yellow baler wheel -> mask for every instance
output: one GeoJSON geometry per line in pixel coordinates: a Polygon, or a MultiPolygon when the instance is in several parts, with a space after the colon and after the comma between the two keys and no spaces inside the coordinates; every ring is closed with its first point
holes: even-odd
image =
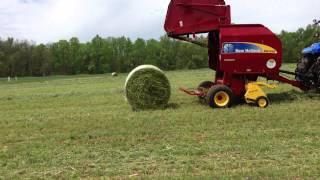
{"type": "Polygon", "coordinates": [[[260,108],[264,108],[268,107],[269,103],[269,100],[265,97],[259,97],[257,100],[257,104],[260,108]]]}
{"type": "Polygon", "coordinates": [[[218,84],[219,85],[215,85],[209,89],[208,94],[207,92],[206,100],[210,107],[215,108],[227,108],[232,106],[234,97],[232,90],[227,86],[218,84]]]}
{"type": "Polygon", "coordinates": [[[214,97],[214,100],[215,104],[219,107],[225,107],[228,103],[229,105],[230,99],[229,95],[225,92],[224,91],[220,91],[219,93],[218,91],[214,97]]]}

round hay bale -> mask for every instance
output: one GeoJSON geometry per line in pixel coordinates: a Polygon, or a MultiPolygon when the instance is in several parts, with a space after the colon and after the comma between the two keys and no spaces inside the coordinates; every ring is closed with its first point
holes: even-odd
{"type": "Polygon", "coordinates": [[[118,75],[118,73],[114,72],[110,75],[112,75],[112,77],[117,77],[118,75]]]}
{"type": "Polygon", "coordinates": [[[134,69],[128,76],[126,80],[125,87],[125,91],[127,100],[134,110],[147,109],[154,109],[163,108],[167,105],[170,98],[171,93],[171,89],[169,81],[163,71],[156,67],[151,65],[143,65],[134,69]]]}

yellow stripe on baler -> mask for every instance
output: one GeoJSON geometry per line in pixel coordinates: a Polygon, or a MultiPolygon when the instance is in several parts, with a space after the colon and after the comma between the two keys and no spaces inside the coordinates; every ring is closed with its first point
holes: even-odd
{"type": "Polygon", "coordinates": [[[263,52],[261,53],[268,53],[277,54],[277,50],[267,45],[256,43],[246,42],[249,44],[251,44],[257,46],[262,49],[263,52]]]}

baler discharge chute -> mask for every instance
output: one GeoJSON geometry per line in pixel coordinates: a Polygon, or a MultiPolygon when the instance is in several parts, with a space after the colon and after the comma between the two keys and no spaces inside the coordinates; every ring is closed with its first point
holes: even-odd
{"type": "Polygon", "coordinates": [[[230,6],[225,4],[224,0],[172,0],[169,6],[165,23],[165,30],[169,36],[174,37],[185,35],[209,32],[213,30],[218,29],[220,25],[227,25],[231,24],[230,6]]]}

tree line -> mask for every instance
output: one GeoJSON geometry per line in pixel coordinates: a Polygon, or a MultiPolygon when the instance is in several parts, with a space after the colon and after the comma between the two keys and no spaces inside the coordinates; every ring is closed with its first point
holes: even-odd
{"type": "Polygon", "coordinates": [[[50,75],[99,74],[113,72],[128,72],[137,66],[143,64],[152,64],[166,70],[203,68],[207,66],[207,53],[205,49],[194,45],[173,40],[165,36],[161,37],[160,40],[151,39],[149,40],[138,39],[132,42],[129,38],[123,37],[115,38],[111,37],[107,38],[102,38],[98,35],[89,42],[85,43],[80,43],[78,39],[74,37],[69,40],[60,40],[59,42],[48,44],[41,44],[37,45],[33,42],[25,41],[20,41],[9,38],[6,40],[0,40],[0,76],[45,76],[50,75]]]}
{"type": "MultiPolygon", "coordinates": [[[[0,77],[11,76],[37,76],[60,75],[89,74],[98,74],[114,72],[119,72],[121,73],[128,72],[137,66],[143,64],[150,64],[155,65],[165,70],[190,69],[202,68],[207,67],[207,49],[188,43],[177,41],[164,36],[157,40],[154,39],[146,40],[139,38],[134,41],[125,37],[114,38],[114,37],[103,38],[97,35],[90,42],[82,43],[75,37],[68,40],[61,40],[57,42],[46,44],[37,44],[31,41],[23,41],[10,38],[5,40],[0,39],[0,77]]],[[[301,50],[305,47],[315,42],[314,35],[318,27],[310,25],[295,32],[290,32],[282,31],[279,36],[283,43],[283,58],[285,62],[297,62],[301,55],[301,50]]],[[[200,37],[200,40],[204,41],[205,37],[200,37]]]]}
{"type": "Polygon", "coordinates": [[[284,62],[295,63],[301,58],[301,53],[304,48],[308,47],[314,43],[316,42],[320,42],[319,33],[320,33],[320,29],[319,25],[309,25],[305,28],[301,28],[296,31],[297,32],[292,32],[282,31],[279,36],[282,42],[283,48],[283,58],[284,62]]]}

